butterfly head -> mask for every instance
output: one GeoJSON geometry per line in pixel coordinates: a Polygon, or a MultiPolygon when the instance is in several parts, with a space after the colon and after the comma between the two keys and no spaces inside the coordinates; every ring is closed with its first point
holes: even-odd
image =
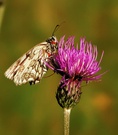
{"type": "Polygon", "coordinates": [[[51,52],[51,54],[53,54],[57,52],[58,46],[57,47],[58,42],[56,37],[54,36],[49,37],[46,41],[48,46],[48,47],[51,52]]]}
{"type": "Polygon", "coordinates": [[[57,38],[54,36],[49,37],[46,41],[48,43],[53,44],[51,45],[56,44],[57,44],[57,38]]]}
{"type": "Polygon", "coordinates": [[[48,53],[51,55],[57,53],[58,45],[57,47],[58,43],[57,39],[54,35],[56,31],[57,31],[60,26],[61,25],[56,25],[56,27],[55,27],[51,37],[49,37],[46,41],[48,45],[48,53]]]}
{"type": "Polygon", "coordinates": [[[57,40],[57,39],[54,35],[56,31],[57,31],[60,26],[61,25],[56,25],[56,26],[53,31],[52,36],[47,39],[46,42],[47,42],[54,46],[57,46],[58,41],[57,40]]]}

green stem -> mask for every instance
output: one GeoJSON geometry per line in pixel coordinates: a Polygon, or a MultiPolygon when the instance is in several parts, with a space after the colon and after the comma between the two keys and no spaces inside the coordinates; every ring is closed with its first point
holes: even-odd
{"type": "Polygon", "coordinates": [[[71,109],[68,109],[64,108],[64,135],[69,135],[69,131],[70,119],[70,115],[71,109]]]}
{"type": "Polygon", "coordinates": [[[0,0],[0,33],[1,31],[1,27],[3,18],[5,7],[5,0],[0,0]]]}

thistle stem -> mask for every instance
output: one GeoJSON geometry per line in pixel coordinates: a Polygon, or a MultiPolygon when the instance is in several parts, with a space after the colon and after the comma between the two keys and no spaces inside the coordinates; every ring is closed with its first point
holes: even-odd
{"type": "Polygon", "coordinates": [[[71,109],[68,109],[64,108],[64,135],[69,135],[69,131],[70,119],[70,115],[71,109]]]}

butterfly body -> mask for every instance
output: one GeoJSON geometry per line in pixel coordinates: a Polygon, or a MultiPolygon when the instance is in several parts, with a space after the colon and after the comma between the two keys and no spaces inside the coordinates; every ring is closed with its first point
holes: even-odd
{"type": "Polygon", "coordinates": [[[48,68],[46,64],[47,61],[48,63],[50,59],[57,51],[57,40],[55,36],[51,36],[53,37],[50,37],[44,42],[38,44],[28,51],[21,57],[15,62],[11,65],[5,73],[5,76],[10,79],[13,80],[16,85],[19,85],[24,84],[28,82],[31,84],[35,84],[39,82],[41,82],[40,81],[46,72],[47,72],[48,68]]]}

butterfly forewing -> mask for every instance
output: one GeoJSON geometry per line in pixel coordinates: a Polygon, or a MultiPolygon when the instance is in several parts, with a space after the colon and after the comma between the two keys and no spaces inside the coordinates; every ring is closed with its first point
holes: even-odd
{"type": "Polygon", "coordinates": [[[19,85],[24,84],[28,82],[31,84],[34,84],[40,82],[41,79],[48,69],[48,68],[45,63],[49,61],[50,57],[52,57],[55,52],[56,54],[57,46],[57,41],[55,37],[51,37],[45,42],[43,42],[37,45],[31,49],[27,52],[15,62],[11,65],[5,73],[5,76],[10,79],[13,80],[16,85],[19,85]]]}

